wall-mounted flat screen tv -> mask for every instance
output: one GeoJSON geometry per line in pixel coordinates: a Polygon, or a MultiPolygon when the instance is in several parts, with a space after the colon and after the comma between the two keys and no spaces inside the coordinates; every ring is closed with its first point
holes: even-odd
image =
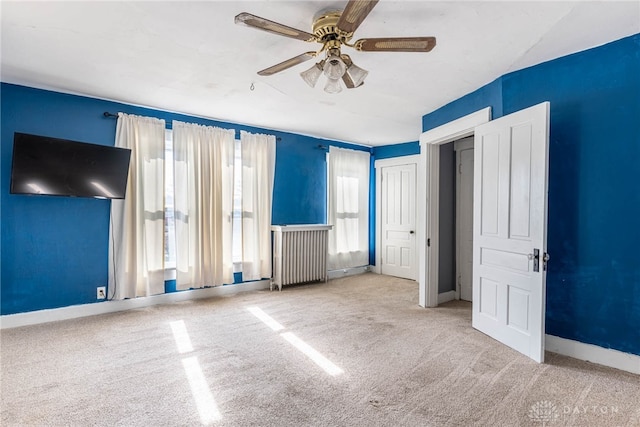
{"type": "Polygon", "coordinates": [[[131,150],[117,147],[92,144],[15,132],[14,139],[10,194],[31,194],[114,199],[123,199],[125,195],[131,150]]]}

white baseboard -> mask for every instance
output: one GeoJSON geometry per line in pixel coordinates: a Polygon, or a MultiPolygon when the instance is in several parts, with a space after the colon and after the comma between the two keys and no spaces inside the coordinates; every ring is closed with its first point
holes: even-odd
{"type": "Polygon", "coordinates": [[[449,292],[439,293],[438,296],[438,305],[455,299],[456,293],[455,291],[447,291],[449,292]]]}
{"type": "Polygon", "coordinates": [[[335,279],[348,276],[356,275],[371,271],[371,266],[363,266],[359,267],[355,267],[337,270],[328,270],[328,279],[335,279]]]}
{"type": "Polygon", "coordinates": [[[234,294],[249,291],[268,289],[270,285],[270,280],[261,280],[232,285],[190,290],[124,300],[108,301],[50,309],[0,316],[0,329],[5,329],[50,322],[116,312],[162,304],[166,304],[183,301],[201,299],[234,294]]]}
{"type": "Polygon", "coordinates": [[[633,354],[605,348],[559,337],[547,334],[545,337],[545,350],[551,352],[602,365],[622,370],[640,375],[640,356],[633,354]]]}

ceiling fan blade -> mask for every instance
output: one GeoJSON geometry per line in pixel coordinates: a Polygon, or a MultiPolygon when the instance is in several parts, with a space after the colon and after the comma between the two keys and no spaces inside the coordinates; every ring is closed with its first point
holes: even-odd
{"type": "Polygon", "coordinates": [[[370,51],[393,52],[430,52],[436,45],[436,37],[405,37],[403,38],[378,38],[360,39],[354,43],[354,47],[359,51],[370,51]]]}
{"type": "Polygon", "coordinates": [[[235,23],[269,32],[271,33],[309,42],[316,41],[316,39],[314,35],[304,31],[299,30],[248,13],[244,12],[239,14],[235,18],[235,23]]]}
{"type": "Polygon", "coordinates": [[[343,11],[339,20],[336,25],[341,31],[352,34],[357,29],[374,7],[375,7],[379,0],[350,0],[343,11]]]}
{"type": "Polygon", "coordinates": [[[265,69],[258,72],[258,75],[265,76],[269,76],[277,73],[299,64],[304,62],[315,57],[317,52],[307,52],[297,56],[265,69]]]}

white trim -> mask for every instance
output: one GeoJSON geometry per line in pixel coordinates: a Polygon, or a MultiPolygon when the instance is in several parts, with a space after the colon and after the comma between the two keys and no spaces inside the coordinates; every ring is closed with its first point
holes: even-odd
{"type": "Polygon", "coordinates": [[[343,269],[336,270],[332,270],[328,271],[328,279],[335,279],[343,277],[357,275],[362,274],[368,272],[372,270],[371,266],[362,266],[358,267],[355,267],[343,269]]]}
{"type": "Polygon", "coordinates": [[[491,106],[480,110],[430,130],[422,133],[420,137],[421,173],[418,184],[419,222],[425,224],[423,236],[418,236],[421,240],[419,256],[419,272],[418,276],[419,290],[419,305],[423,307],[437,307],[437,270],[439,253],[437,248],[439,243],[438,238],[439,221],[438,214],[439,186],[439,146],[469,136],[473,135],[475,127],[491,121],[491,106]],[[430,248],[426,246],[427,239],[431,240],[430,248]]]}
{"type": "Polygon", "coordinates": [[[429,307],[429,299],[426,292],[427,288],[426,283],[428,259],[430,252],[427,246],[427,241],[430,230],[428,226],[428,204],[427,199],[429,183],[429,174],[427,174],[428,154],[426,151],[426,146],[421,146],[420,155],[420,159],[417,172],[416,195],[417,199],[416,202],[417,212],[416,225],[418,230],[422,230],[417,235],[418,272],[419,296],[418,304],[422,307],[429,307]]]}
{"type": "Polygon", "coordinates": [[[430,307],[437,306],[438,292],[439,262],[439,203],[440,199],[439,195],[440,181],[440,150],[439,145],[432,144],[424,148],[428,151],[428,166],[427,173],[430,175],[427,200],[428,204],[428,226],[430,231],[429,235],[430,241],[431,254],[428,265],[428,282],[430,285],[427,289],[427,296],[430,307]]]}
{"type": "Polygon", "coordinates": [[[483,109],[457,119],[422,133],[420,137],[420,144],[441,144],[451,142],[473,134],[475,127],[491,120],[491,107],[487,107],[483,109]]]}
{"type": "Polygon", "coordinates": [[[420,158],[420,154],[415,154],[413,155],[409,155],[397,157],[382,159],[375,160],[374,165],[375,169],[379,168],[393,166],[399,166],[409,164],[417,164],[420,158]]]}
{"type": "Polygon", "coordinates": [[[382,179],[381,170],[384,164],[380,164],[381,160],[377,160],[374,162],[375,176],[375,229],[374,236],[375,240],[374,244],[375,256],[375,261],[374,270],[377,274],[381,274],[381,229],[380,231],[381,223],[380,221],[381,217],[381,188],[382,179]]]}
{"type": "Polygon", "coordinates": [[[449,292],[439,293],[437,298],[438,304],[439,305],[443,303],[451,301],[457,299],[456,296],[456,291],[447,291],[449,292]]]}
{"type": "Polygon", "coordinates": [[[460,140],[454,142],[455,164],[455,212],[454,211],[455,219],[455,280],[455,298],[460,300],[461,288],[461,276],[462,272],[461,265],[461,256],[462,238],[460,230],[461,228],[461,186],[461,166],[462,168],[461,152],[458,148],[466,144],[459,144],[460,140]]]}
{"type": "Polygon", "coordinates": [[[618,369],[640,375],[640,356],[634,354],[622,352],[617,350],[604,348],[599,346],[584,343],[547,334],[545,337],[545,350],[551,352],[602,365],[618,369]]]}
{"type": "Polygon", "coordinates": [[[116,312],[163,304],[168,304],[182,301],[202,299],[234,294],[242,292],[269,289],[270,280],[261,280],[230,285],[161,294],[152,296],[121,300],[86,304],[7,315],[0,316],[0,329],[5,329],[71,319],[116,312]]]}
{"type": "MultiPolygon", "coordinates": [[[[400,166],[410,164],[415,164],[417,171],[421,156],[418,154],[414,155],[410,155],[385,159],[375,160],[374,164],[375,172],[375,183],[376,187],[375,192],[376,201],[375,210],[376,219],[375,224],[375,264],[372,268],[372,271],[381,275],[381,220],[382,180],[381,169],[385,167],[400,166]]],[[[418,269],[417,267],[419,260],[418,252],[419,254],[417,239],[416,241],[416,253],[414,262],[416,263],[416,272],[418,269]]],[[[421,230],[417,220],[417,211],[416,213],[416,234],[419,235],[421,230]]],[[[416,187],[418,184],[417,180],[418,173],[416,173],[416,187]]],[[[415,195],[417,198],[417,186],[415,195]]]]}

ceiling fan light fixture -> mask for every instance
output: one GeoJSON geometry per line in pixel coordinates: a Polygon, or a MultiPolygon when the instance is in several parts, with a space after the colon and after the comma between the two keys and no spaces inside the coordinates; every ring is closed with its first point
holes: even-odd
{"type": "Polygon", "coordinates": [[[346,72],[353,82],[355,87],[359,87],[364,81],[368,74],[368,71],[363,69],[352,63],[347,69],[346,72]]]}
{"type": "Polygon", "coordinates": [[[311,87],[314,88],[323,72],[323,70],[320,63],[317,63],[307,70],[300,73],[301,78],[311,87]]]}
{"type": "Polygon", "coordinates": [[[325,62],[323,69],[325,75],[328,79],[333,80],[337,80],[341,78],[346,71],[346,66],[343,60],[338,56],[328,56],[325,62]]]}
{"type": "Polygon", "coordinates": [[[328,78],[325,86],[324,91],[331,94],[335,94],[340,92],[342,91],[342,87],[339,79],[334,79],[328,78]]]}

